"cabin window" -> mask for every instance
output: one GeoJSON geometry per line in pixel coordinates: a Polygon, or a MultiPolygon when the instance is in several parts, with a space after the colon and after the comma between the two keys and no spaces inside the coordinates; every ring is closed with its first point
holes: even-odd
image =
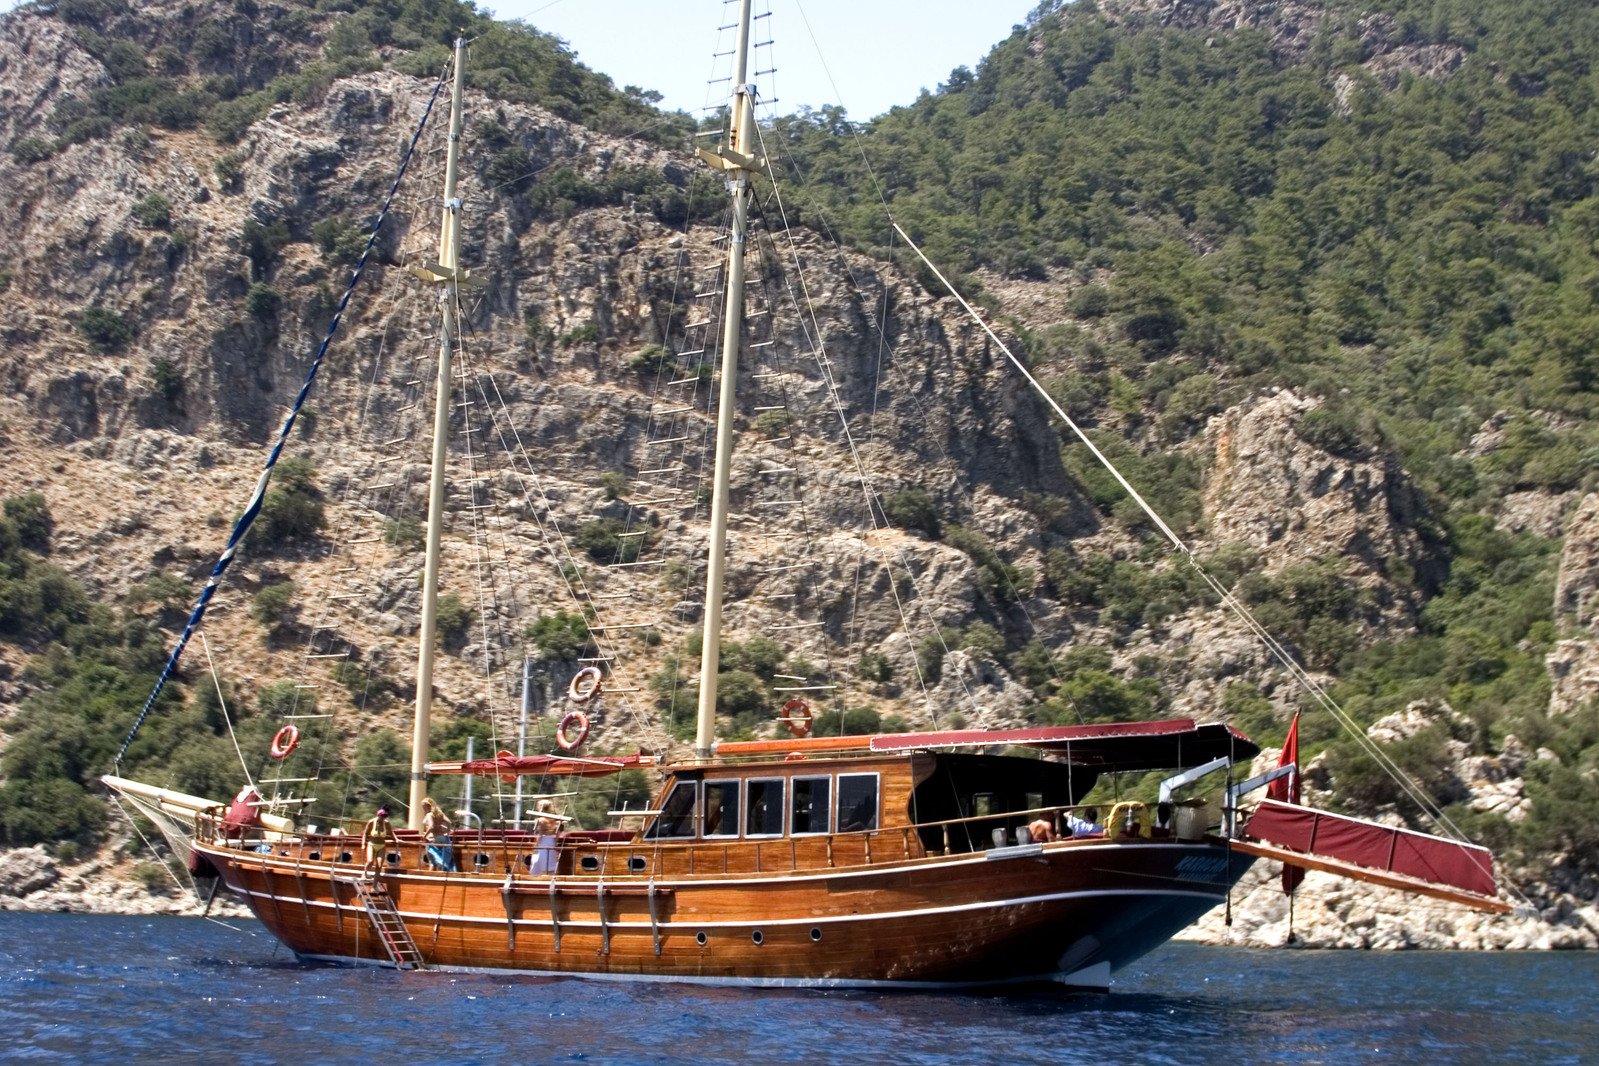
{"type": "Polygon", "coordinates": [[[662,805],[661,811],[645,834],[645,839],[656,839],[692,836],[694,831],[694,804],[696,789],[696,782],[678,782],[662,805]]]}
{"type": "Polygon", "coordinates": [[[971,811],[971,817],[985,817],[994,814],[997,810],[992,793],[983,792],[974,794],[972,798],[971,811]]]}
{"type": "Polygon", "coordinates": [[[839,832],[854,832],[877,829],[878,825],[878,774],[840,774],[838,780],[837,824],[839,832]]]}
{"type": "Polygon", "coordinates": [[[739,829],[739,793],[740,781],[735,779],[722,781],[706,781],[703,786],[704,794],[702,825],[702,836],[737,836],[739,829]]]}
{"type": "Polygon", "coordinates": [[[793,835],[820,834],[829,832],[830,794],[830,777],[806,777],[793,779],[793,787],[790,826],[793,835]]]}
{"type": "Polygon", "coordinates": [[[757,779],[746,782],[746,813],[745,836],[777,836],[783,834],[784,782],[780,779],[757,779]]]}

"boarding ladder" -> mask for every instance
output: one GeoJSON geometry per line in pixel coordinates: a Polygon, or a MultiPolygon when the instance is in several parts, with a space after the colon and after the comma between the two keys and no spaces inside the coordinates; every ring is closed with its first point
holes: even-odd
{"type": "Polygon", "coordinates": [[[420,952],[396,909],[393,899],[382,882],[356,879],[350,882],[358,898],[362,901],[369,919],[388,955],[398,969],[425,969],[420,952]]]}

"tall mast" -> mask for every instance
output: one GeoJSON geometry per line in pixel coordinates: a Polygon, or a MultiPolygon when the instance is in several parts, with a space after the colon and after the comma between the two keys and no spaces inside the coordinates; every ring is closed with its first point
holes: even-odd
{"type": "Polygon", "coordinates": [[[709,758],[714,741],[729,493],[729,478],[735,410],[738,351],[742,332],[744,293],[744,257],[751,175],[767,172],[766,162],[756,154],[754,139],[754,86],[747,83],[752,0],[742,0],[736,44],[728,142],[714,151],[702,149],[699,154],[710,165],[725,172],[732,203],[732,219],[729,243],[715,459],[712,489],[711,523],[695,747],[699,758],[709,758]]]}
{"type": "Polygon", "coordinates": [[[455,330],[454,311],[459,291],[458,240],[460,201],[457,196],[458,153],[462,126],[465,38],[455,42],[454,71],[438,260],[413,272],[440,285],[441,319],[426,535],[426,551],[422,594],[417,679],[407,825],[412,829],[421,829],[422,803],[427,791],[425,766],[429,750],[431,710],[447,441],[451,385],[451,367],[455,330]]]}

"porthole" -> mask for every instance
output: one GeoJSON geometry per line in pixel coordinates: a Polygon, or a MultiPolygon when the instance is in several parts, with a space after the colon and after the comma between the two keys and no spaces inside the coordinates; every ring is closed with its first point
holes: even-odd
{"type": "Polygon", "coordinates": [[[491,863],[491,856],[484,852],[480,852],[476,853],[473,859],[474,868],[481,870],[486,868],[491,863]]]}
{"type": "Polygon", "coordinates": [[[629,857],[628,862],[628,871],[634,873],[640,873],[647,869],[648,863],[646,857],[634,855],[629,857]]]}
{"type": "Polygon", "coordinates": [[[751,935],[752,942],[758,946],[764,943],[764,936],[762,930],[754,930],[751,935]]]}
{"type": "Polygon", "coordinates": [[[530,854],[529,856],[525,856],[520,860],[525,869],[531,871],[533,863],[533,858],[530,854]]]}
{"type": "Polygon", "coordinates": [[[820,942],[822,938],[822,930],[818,927],[813,927],[810,931],[810,937],[813,942],[820,942]]]}
{"type": "Polygon", "coordinates": [[[585,872],[593,872],[598,870],[600,864],[597,856],[590,855],[581,857],[580,864],[580,868],[585,872]]]}
{"type": "Polygon", "coordinates": [[[341,863],[350,863],[353,859],[352,853],[348,851],[345,851],[340,853],[338,860],[341,863]]]}
{"type": "Polygon", "coordinates": [[[399,865],[401,858],[400,852],[387,852],[384,860],[390,865],[399,865]]]}
{"type": "Polygon", "coordinates": [[[311,861],[320,861],[321,857],[320,851],[312,851],[307,853],[307,858],[311,861]]]}
{"type": "Polygon", "coordinates": [[[707,934],[703,931],[698,931],[695,936],[696,943],[702,947],[706,945],[708,939],[707,934]]]}

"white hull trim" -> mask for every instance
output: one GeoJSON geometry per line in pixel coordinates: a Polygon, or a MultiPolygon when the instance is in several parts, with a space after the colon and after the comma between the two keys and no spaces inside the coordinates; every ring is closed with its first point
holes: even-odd
{"type": "MultiPolygon", "coordinates": [[[[844,923],[861,923],[966,913],[1075,899],[1140,897],[1177,897],[1208,900],[1212,906],[1225,899],[1225,891],[1206,892],[1174,889],[1112,889],[1053,893],[945,906],[860,914],[840,914],[823,917],[795,918],[732,922],[644,922],[601,921],[578,919],[562,920],[559,925],[563,931],[579,928],[616,931],[635,931],[647,935],[657,931],[687,931],[830,925],[844,923]]],[[[311,907],[362,914],[363,908],[358,904],[343,904],[261,892],[235,890],[234,894],[269,901],[276,906],[311,907]]],[[[397,911],[402,919],[419,923],[479,924],[503,928],[509,923],[505,917],[450,915],[397,911]]],[[[552,927],[549,919],[519,918],[509,921],[511,925],[533,929],[552,927]]]]}
{"type": "MultiPolygon", "coordinates": [[[[1085,991],[1108,991],[1109,981],[1108,964],[1101,964],[1071,973],[1054,973],[981,981],[905,981],[835,978],[771,978],[641,974],[442,965],[428,963],[423,973],[454,973],[591,980],[621,983],[676,984],[706,986],[793,989],[821,988],[826,989],[874,988],[889,989],[961,989],[1025,985],[1056,984],[1085,991]]],[[[300,961],[393,969],[393,963],[376,959],[295,952],[300,961]]]]}

